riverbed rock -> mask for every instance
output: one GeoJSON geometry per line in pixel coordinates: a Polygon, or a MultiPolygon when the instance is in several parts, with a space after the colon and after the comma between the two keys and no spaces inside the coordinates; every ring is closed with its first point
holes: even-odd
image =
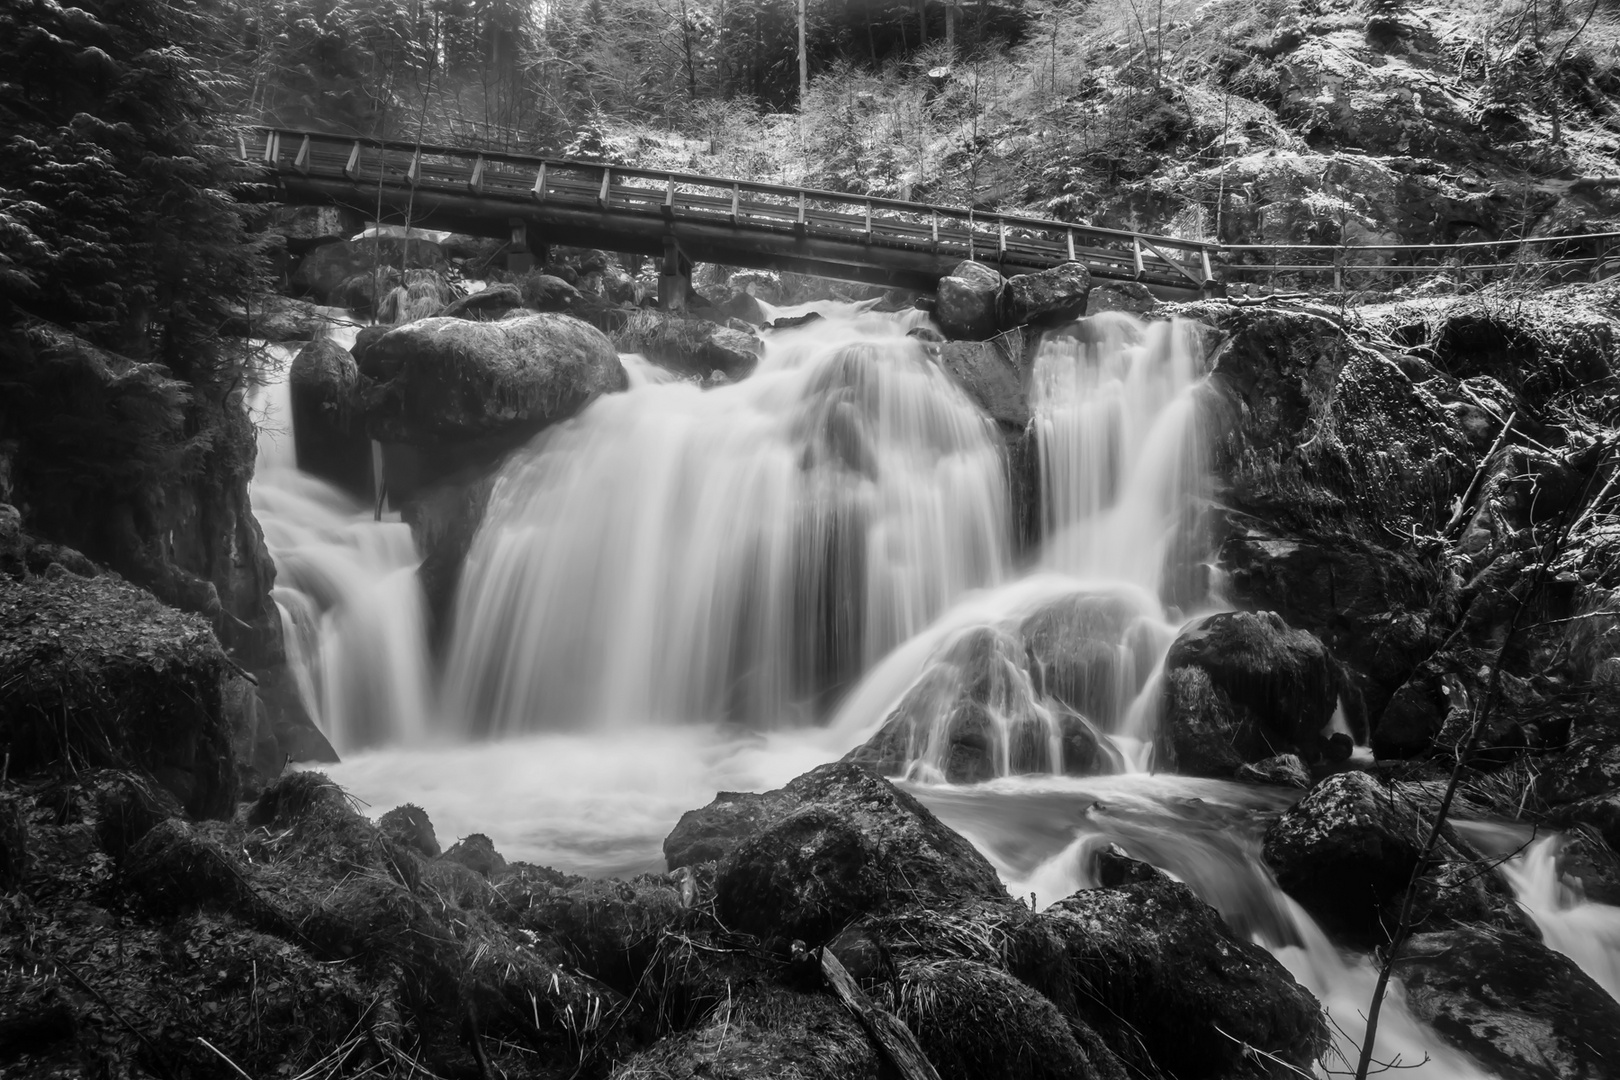
{"type": "Polygon", "coordinates": [[[1000,321],[1002,330],[1024,325],[1044,327],[1073,321],[1086,315],[1092,276],[1087,267],[1077,262],[1069,262],[1035,273],[1015,275],[1007,279],[1002,298],[1000,321]]]}
{"type": "Polygon", "coordinates": [[[936,295],[935,318],[948,338],[968,340],[987,340],[999,331],[998,313],[1004,280],[995,269],[975,261],[963,261],[938,283],[936,295]]]}
{"type": "Polygon", "coordinates": [[[1620,791],[1613,791],[1555,807],[1551,815],[1552,820],[1561,827],[1582,826],[1595,830],[1611,848],[1620,851],[1620,791]]]}
{"type": "Polygon", "coordinates": [[[991,418],[1004,428],[1021,432],[1029,422],[1030,412],[1026,391],[1027,375],[1024,352],[1015,337],[991,341],[953,341],[930,343],[929,347],[953,382],[991,418]]]}
{"type": "Polygon", "coordinates": [[[735,382],[751,374],[757,365],[762,347],[758,337],[705,319],[646,308],[630,316],[625,326],[614,335],[615,344],[621,351],[639,353],[663,368],[711,383],[717,371],[725,381],[735,382]]]}
{"type": "Polygon", "coordinates": [[[288,379],[293,440],[298,468],[335,484],[359,499],[370,498],[373,483],[371,448],[359,410],[360,372],[350,352],[328,339],[318,339],[304,346],[293,360],[288,379]]]}
{"type": "Polygon", "coordinates": [[[513,446],[547,426],[573,416],[599,395],[624,389],[628,381],[611,342],[600,331],[568,316],[539,314],[489,323],[437,317],[398,327],[373,343],[367,351],[367,364],[387,379],[365,394],[366,421],[373,439],[424,446],[482,440],[513,446]]]}
{"type": "Polygon", "coordinates": [[[1614,1075],[1614,1063],[1620,1060],[1620,1005],[1567,957],[1527,938],[1468,928],[1415,936],[1403,948],[1394,972],[1405,990],[1408,1008],[1447,1040],[1499,1075],[1532,1080],[1606,1080],[1614,1075]]]}
{"type": "Polygon", "coordinates": [[[1181,633],[1166,656],[1163,712],[1155,744],[1162,764],[1184,774],[1231,777],[1241,765],[1284,753],[1296,753],[1310,763],[1320,759],[1326,750],[1334,711],[1339,706],[1341,675],[1337,664],[1315,636],[1292,628],[1274,613],[1231,612],[1209,616],[1181,633]]]}
{"type": "Polygon", "coordinates": [[[1268,951],[1235,935],[1219,915],[1181,883],[1157,874],[1113,888],[1082,889],[1051,907],[1039,917],[1059,938],[1077,990],[1077,1008],[1122,1060],[1152,1075],[1158,1068],[1185,1080],[1224,1077],[1246,1073],[1246,1043],[1302,1070],[1309,1070],[1327,1044],[1327,1027],[1317,1002],[1268,951]]]}
{"type": "Polygon", "coordinates": [[[1406,889],[1416,867],[1423,842],[1424,823],[1414,807],[1366,773],[1350,772],[1333,775],[1318,783],[1266,831],[1263,852],[1280,885],[1329,930],[1359,937],[1375,933],[1383,906],[1406,889]]]}
{"type": "Polygon", "coordinates": [[[255,296],[248,307],[231,306],[221,332],[225,334],[275,342],[314,339],[334,323],[333,317],[317,305],[305,300],[267,293],[255,296]]]}
{"type": "MultiPolygon", "coordinates": [[[[369,277],[379,268],[397,270],[425,269],[443,271],[448,269],[448,259],[443,248],[436,243],[421,238],[385,237],[370,237],[365,239],[321,244],[304,257],[290,279],[295,290],[313,296],[322,303],[347,306],[341,291],[344,284],[361,275],[369,277]]],[[[375,302],[386,289],[372,298],[375,302]]],[[[397,280],[386,285],[391,289],[397,280]]]]}
{"type": "Polygon", "coordinates": [[[74,765],[145,770],[176,795],[188,813],[198,816],[228,815],[234,808],[238,782],[224,706],[225,683],[232,670],[211,629],[203,619],[163,606],[150,593],[108,575],[87,579],[64,573],[18,582],[0,575],[0,749],[9,754],[12,777],[65,764],[63,754],[71,755],[74,765]]]}
{"type": "Polygon", "coordinates": [[[447,627],[465,559],[484,517],[496,477],[490,469],[475,467],[435,483],[421,491],[401,508],[402,519],[411,527],[413,539],[423,558],[417,573],[427,600],[434,639],[439,640],[447,627]]]}
{"type": "Polygon", "coordinates": [[[857,914],[885,912],[908,903],[942,903],[972,897],[1005,897],[1005,890],[992,867],[976,849],[910,796],[857,764],[833,763],[810,771],[781,789],[760,830],[735,846],[719,864],[717,882],[717,910],[726,925],[749,932],[802,939],[813,946],[823,942],[857,914]]]}
{"type": "Polygon", "coordinates": [[[1237,769],[1234,778],[1240,782],[1307,789],[1311,786],[1311,777],[1302,760],[1295,754],[1282,754],[1253,763],[1246,763],[1237,769]]]}

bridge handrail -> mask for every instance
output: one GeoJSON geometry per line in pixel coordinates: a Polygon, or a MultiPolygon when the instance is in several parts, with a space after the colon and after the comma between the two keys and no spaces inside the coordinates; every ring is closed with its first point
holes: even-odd
{"type": "Polygon", "coordinates": [[[356,144],[381,151],[469,159],[481,156],[485,161],[530,168],[540,167],[589,170],[610,170],[616,176],[768,194],[791,200],[801,198],[845,204],[862,211],[867,207],[924,216],[935,215],[967,223],[970,230],[977,226],[1007,226],[1133,244],[1140,239],[1144,244],[1202,255],[1219,252],[1222,246],[1204,242],[1069,223],[1054,219],[912,202],[903,200],[697,174],[511,153],[369,137],[344,135],[269,126],[253,126],[254,134],[271,133],[296,140],[308,139],[349,146],[356,144]]]}

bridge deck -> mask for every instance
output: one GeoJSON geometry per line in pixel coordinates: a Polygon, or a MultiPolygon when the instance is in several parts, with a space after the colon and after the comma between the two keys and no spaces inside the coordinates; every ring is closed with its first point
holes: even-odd
{"type": "Polygon", "coordinates": [[[1198,291],[1213,284],[1209,258],[1213,245],[1075,225],[1048,219],[980,212],[707,176],[258,127],[242,134],[241,154],[274,170],[289,202],[345,205],[374,218],[380,202],[385,214],[408,215],[413,226],[505,237],[519,224],[540,241],[659,256],[672,239],[690,260],[781,270],[930,291],[958,262],[971,257],[999,267],[1007,275],[1042,270],[1069,260],[1085,263],[1096,277],[1139,281],[1163,291],[1198,291]]]}

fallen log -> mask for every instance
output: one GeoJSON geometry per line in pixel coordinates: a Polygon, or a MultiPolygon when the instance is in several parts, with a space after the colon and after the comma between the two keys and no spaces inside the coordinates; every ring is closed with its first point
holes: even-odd
{"type": "Polygon", "coordinates": [[[883,1055],[894,1067],[903,1080],[940,1080],[939,1075],[923,1053],[914,1035],[902,1021],[873,1002],[830,950],[823,947],[820,951],[821,971],[827,983],[845,1007],[853,1014],[883,1055]]]}

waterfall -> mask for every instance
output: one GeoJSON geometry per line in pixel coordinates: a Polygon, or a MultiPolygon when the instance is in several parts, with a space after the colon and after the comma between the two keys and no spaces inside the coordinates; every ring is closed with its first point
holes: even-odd
{"type": "Polygon", "coordinates": [[[927,625],[964,591],[1001,580],[1009,563],[1009,519],[1003,461],[990,424],[930,358],[900,317],[865,315],[771,335],[756,373],[738,384],[703,391],[690,382],[649,378],[637,363],[630,391],[600,399],[577,418],[547,432],[503,467],[464,569],[446,667],[444,709],[471,735],[723,720],[765,728],[806,721],[878,659],[927,625]]]}
{"type": "Polygon", "coordinates": [[[991,774],[1075,771],[1062,746],[1095,746],[1084,772],[1144,767],[1156,718],[1159,667],[1184,617],[1165,597],[1184,600],[1196,560],[1204,556],[1179,536],[1186,510],[1203,490],[1204,474],[1195,395],[1201,383],[1202,352],[1197,325],[1181,320],[1144,324],[1125,314],[1109,313],[1042,340],[1032,366],[1030,431],[1039,461],[1043,536],[1037,571],[1013,585],[979,596],[888,659],[843,709],[836,724],[858,738],[883,730],[904,741],[908,777],[928,782],[951,775],[954,746],[964,738],[988,742],[991,774]]]}
{"type": "MultiPolygon", "coordinates": [[[[376,523],[373,511],[339,489],[297,468],[287,381],[293,349],[267,344],[261,380],[250,396],[249,409],[260,431],[251,499],[277,572],[272,597],[280,612],[288,663],[307,709],[334,747],[341,752],[386,742],[419,740],[429,732],[431,694],[427,659],[425,606],[415,574],[419,560],[409,528],[394,516],[376,523]]],[[[352,346],[356,327],[340,323],[331,332],[338,345],[352,346]]]]}

